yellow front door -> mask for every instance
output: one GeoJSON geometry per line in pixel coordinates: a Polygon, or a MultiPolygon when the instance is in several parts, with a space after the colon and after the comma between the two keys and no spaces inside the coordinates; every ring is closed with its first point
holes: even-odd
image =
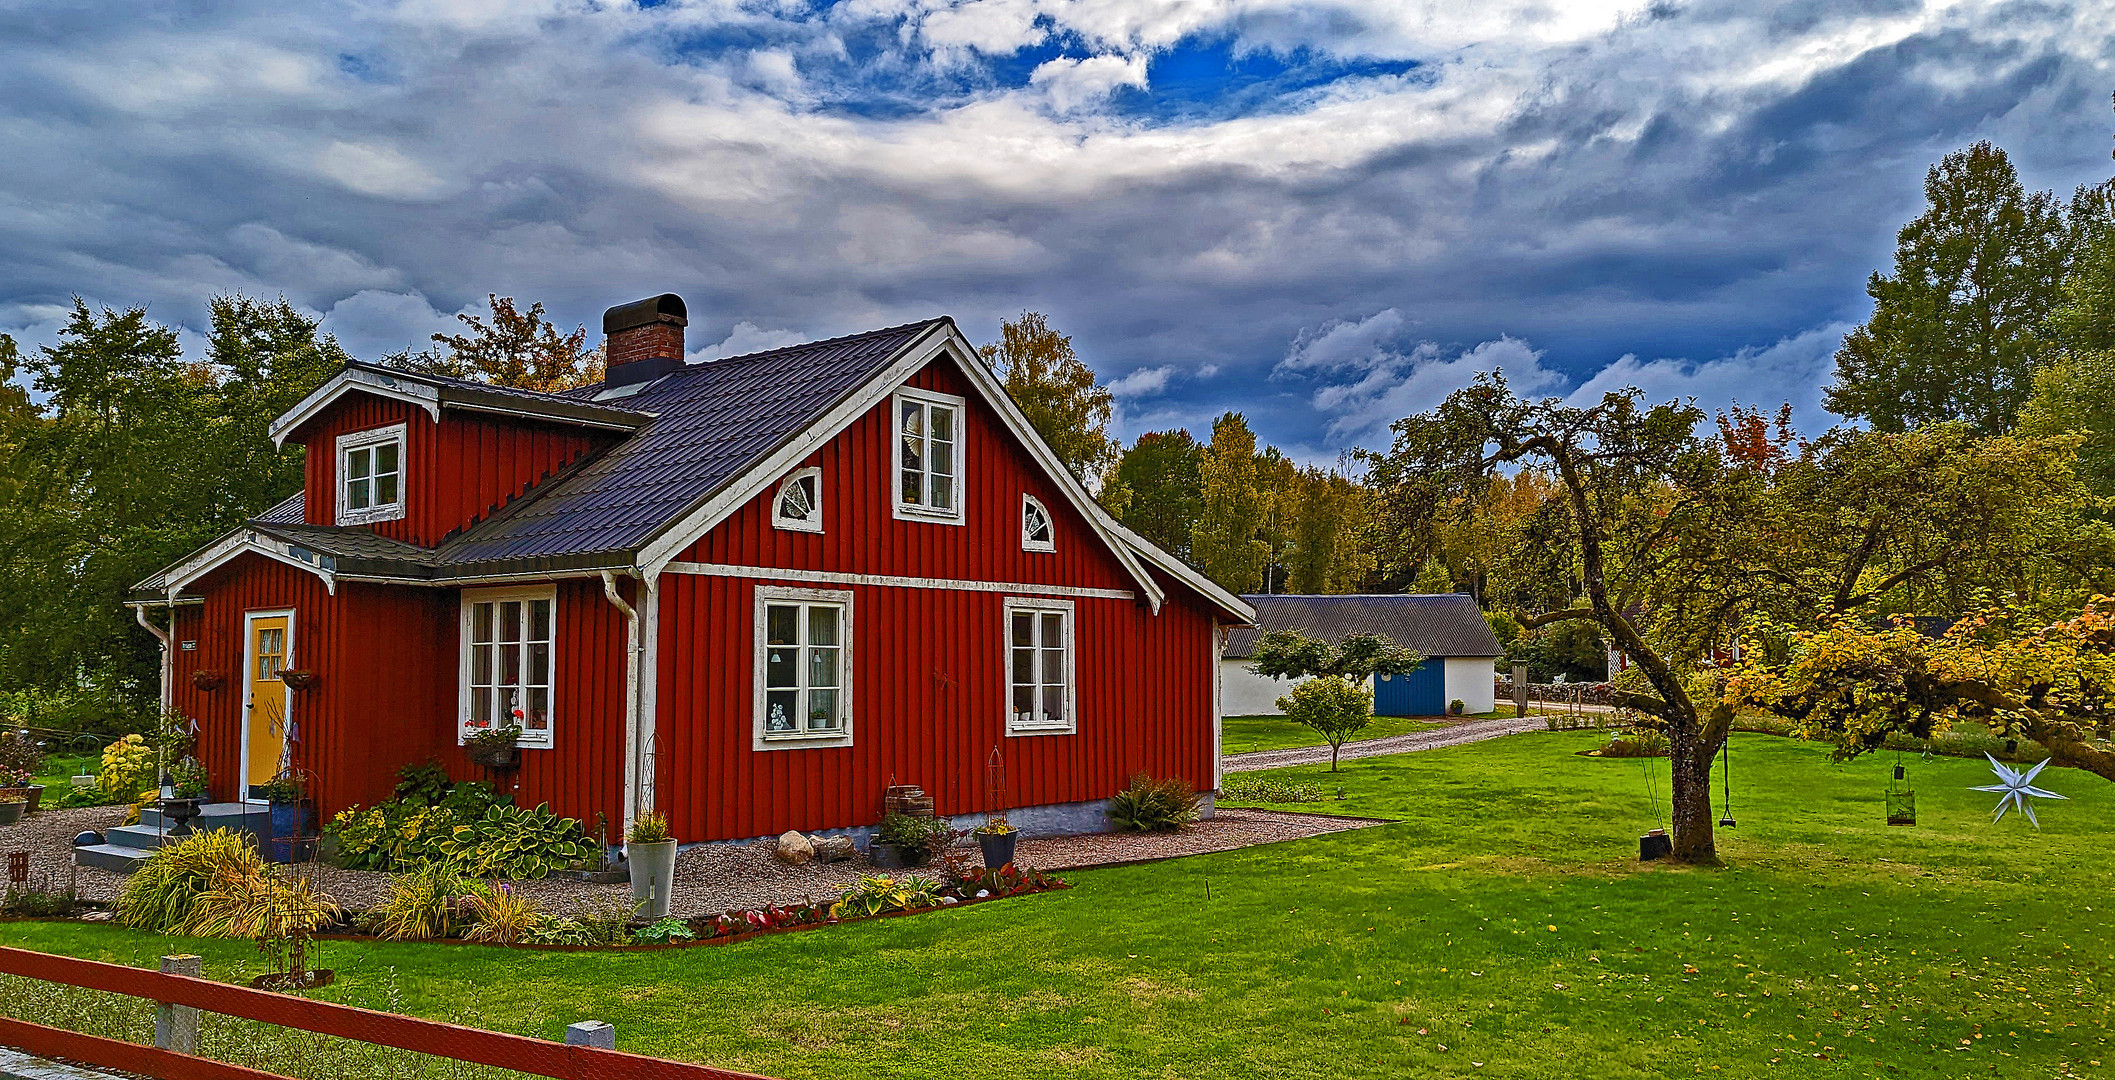
{"type": "Polygon", "coordinates": [[[251,789],[265,784],[280,772],[286,745],[288,690],[278,674],[286,668],[290,656],[289,619],[287,614],[252,616],[249,622],[247,671],[248,693],[243,744],[242,798],[251,797],[251,789]]]}

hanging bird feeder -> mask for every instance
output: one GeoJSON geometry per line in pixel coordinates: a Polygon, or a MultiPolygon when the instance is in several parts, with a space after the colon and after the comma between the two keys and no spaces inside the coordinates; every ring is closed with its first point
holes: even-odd
{"type": "Polygon", "coordinates": [[[1898,762],[1893,768],[1893,775],[1885,796],[1886,823],[1890,826],[1912,826],[1916,824],[1915,793],[1906,785],[1906,768],[1898,762]]]}
{"type": "Polygon", "coordinates": [[[1730,737],[1722,746],[1722,761],[1721,766],[1723,815],[1718,822],[1719,827],[1732,828],[1738,825],[1732,811],[1730,795],[1730,737]]]}

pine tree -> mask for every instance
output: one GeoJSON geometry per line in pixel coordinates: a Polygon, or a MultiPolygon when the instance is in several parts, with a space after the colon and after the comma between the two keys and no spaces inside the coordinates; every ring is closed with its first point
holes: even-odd
{"type": "Polygon", "coordinates": [[[1929,208],[1900,231],[1892,275],[1873,274],[1867,288],[1875,304],[1871,318],[1849,335],[1836,355],[1836,381],[1825,393],[1829,409],[1886,431],[1904,431],[1933,422],[1964,419],[1984,433],[2005,430],[2028,393],[2034,371],[2050,358],[2042,326],[2058,299],[2067,245],[2063,210],[2053,193],[2026,193],[2005,153],[1986,141],[1949,155],[1928,172],[1925,187],[1929,208]]]}

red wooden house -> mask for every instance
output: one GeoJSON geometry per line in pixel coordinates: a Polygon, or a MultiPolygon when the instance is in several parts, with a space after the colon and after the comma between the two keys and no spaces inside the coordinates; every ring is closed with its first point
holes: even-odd
{"type": "Polygon", "coordinates": [[[1252,618],[1248,605],[1111,520],[1050,453],[949,318],[726,359],[685,364],[683,301],[667,294],[607,312],[607,379],[561,395],[516,391],[354,362],[275,423],[274,438],[307,448],[304,492],[141,584],[131,603],[164,644],[166,704],[196,720],[217,800],[249,801],[287,758],[312,774],[320,813],[388,798],[399,766],[434,758],[463,779],[485,775],[462,754],[464,735],[513,721],[522,726],[516,796],[589,821],[600,811],[616,824],[659,809],[686,842],[871,826],[891,782],[924,786],[944,815],[1003,809],[1031,833],[1096,829],[1104,801],[1139,770],[1217,788],[1217,675],[1223,630],[1252,618]]]}

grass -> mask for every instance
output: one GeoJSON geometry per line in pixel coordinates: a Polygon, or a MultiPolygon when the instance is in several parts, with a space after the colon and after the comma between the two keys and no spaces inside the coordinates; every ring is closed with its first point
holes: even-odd
{"type": "MultiPolygon", "coordinates": [[[[2071,801],[2045,805],[2040,832],[2013,818],[1992,826],[1983,765],[1962,759],[1908,760],[1923,821],[1910,829],[1884,826],[1880,797],[1893,756],[1836,766],[1822,747],[1751,734],[1733,741],[1734,829],[1721,832],[1725,869],[1638,865],[1635,838],[1655,821],[1650,769],[1663,806],[1666,762],[1577,758],[1600,734],[1528,734],[1412,755],[1277,772],[1294,781],[1345,786],[1346,798],[1297,809],[1398,817],[1396,824],[1235,852],[1075,874],[1076,889],[962,909],[703,948],[645,953],[536,953],[467,946],[324,943],[319,964],[338,969],[340,981],[315,996],[556,1038],[566,1023],[591,1017],[617,1023],[620,1047],[786,1077],[950,1077],[964,1074],[1188,1077],[2097,1076],[2109,1057],[2115,947],[2104,934],[2115,863],[2108,859],[2115,785],[2072,770],[2048,770],[2041,780],[2071,801]]],[[[167,951],[199,951],[215,978],[256,963],[250,943],[162,938],[103,925],[0,923],[0,942],[140,965],[167,951]]],[[[0,1010],[23,1009],[0,987],[0,1010]]]]}
{"type": "MultiPolygon", "coordinates": [[[[1314,729],[1292,722],[1281,715],[1230,716],[1222,719],[1222,752],[1230,754],[1327,745],[1327,741],[1314,729]]],[[[1354,741],[1420,732],[1446,726],[1441,720],[1377,716],[1369,726],[1354,737],[1354,741]]]]}

